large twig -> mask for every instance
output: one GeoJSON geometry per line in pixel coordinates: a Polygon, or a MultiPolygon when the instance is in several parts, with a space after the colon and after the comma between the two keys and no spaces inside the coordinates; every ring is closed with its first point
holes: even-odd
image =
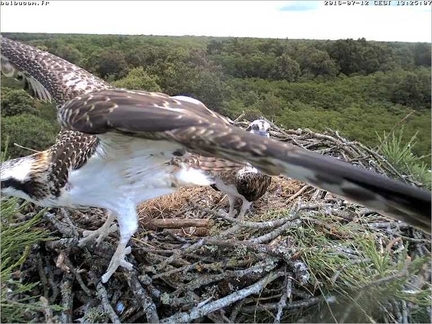
{"type": "MultiPolygon", "coordinates": [[[[252,314],[261,311],[266,311],[277,310],[279,306],[279,303],[271,303],[267,304],[250,306],[246,306],[241,309],[241,312],[246,313],[252,314]]],[[[317,304],[323,299],[320,297],[311,297],[311,298],[303,300],[292,302],[287,304],[282,308],[285,309],[292,309],[304,307],[309,307],[317,304]]]]}
{"type": "Polygon", "coordinates": [[[128,284],[131,288],[134,295],[140,302],[145,313],[148,323],[159,323],[159,317],[156,310],[156,306],[153,301],[149,296],[146,291],[141,285],[136,274],[132,271],[128,272],[123,272],[127,280],[128,284]]]}
{"type": "Polygon", "coordinates": [[[62,298],[62,307],[63,309],[61,314],[60,319],[62,323],[72,323],[73,301],[72,280],[71,275],[66,275],[63,281],[60,285],[60,289],[62,298]]]}
{"type": "Polygon", "coordinates": [[[209,219],[193,219],[189,218],[185,219],[176,219],[172,218],[174,219],[154,219],[147,223],[146,226],[151,227],[161,228],[174,229],[190,227],[210,227],[211,225],[211,220],[209,219]]]}
{"type": "Polygon", "coordinates": [[[274,272],[269,274],[265,277],[254,284],[246,288],[239,291],[233,293],[227,296],[215,301],[207,304],[201,307],[196,307],[192,309],[189,313],[178,313],[168,318],[163,319],[160,323],[168,323],[172,322],[179,323],[186,323],[190,322],[195,319],[199,318],[217,310],[230,305],[253,294],[259,293],[267,284],[284,275],[284,272],[274,272]]]}
{"type": "Polygon", "coordinates": [[[286,273],[283,285],[283,291],[282,295],[278,304],[278,307],[274,322],[275,324],[280,323],[281,318],[283,310],[283,309],[286,305],[287,300],[290,296],[292,287],[292,281],[290,277],[289,273],[286,273]]]}
{"type": "Polygon", "coordinates": [[[40,301],[42,309],[42,313],[44,314],[45,318],[45,323],[50,324],[54,323],[53,318],[53,312],[51,308],[50,309],[48,301],[45,297],[41,296],[40,299],[40,301]]]}
{"type": "MultiPolygon", "coordinates": [[[[121,323],[119,318],[110,304],[108,297],[108,294],[104,286],[99,280],[95,274],[91,271],[89,273],[91,279],[96,286],[97,291],[97,295],[99,298],[101,302],[102,307],[113,323],[119,324],[121,323]]],[[[72,323],[71,321],[68,323],[72,323]]]]}

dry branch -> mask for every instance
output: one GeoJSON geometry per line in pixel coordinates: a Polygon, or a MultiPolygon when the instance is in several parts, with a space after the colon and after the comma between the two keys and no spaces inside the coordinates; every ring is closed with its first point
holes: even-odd
{"type": "Polygon", "coordinates": [[[181,228],[202,227],[210,227],[211,225],[211,220],[209,219],[191,219],[187,218],[189,219],[154,219],[149,222],[146,226],[148,228],[158,228],[177,229],[181,228]]]}
{"type": "MultiPolygon", "coordinates": [[[[89,272],[90,277],[93,282],[96,286],[97,291],[97,295],[101,301],[101,304],[104,310],[107,314],[113,323],[119,324],[121,323],[119,318],[114,310],[110,304],[107,291],[96,275],[92,272],[89,272]]],[[[67,322],[70,323],[72,322],[67,322]]]]}
{"type": "Polygon", "coordinates": [[[128,273],[124,273],[126,279],[128,284],[135,296],[141,304],[147,319],[148,323],[159,323],[159,318],[157,313],[155,304],[154,303],[140,283],[135,273],[133,271],[128,273]]]}
{"type": "Polygon", "coordinates": [[[213,302],[207,304],[201,307],[196,307],[192,309],[189,313],[179,313],[175,315],[168,318],[162,320],[161,323],[168,323],[172,322],[179,323],[187,323],[193,320],[204,316],[209,313],[213,312],[217,310],[230,305],[253,294],[257,294],[268,284],[281,276],[283,276],[283,272],[275,272],[268,275],[254,284],[246,288],[239,291],[233,293],[225,297],[213,302]]]}

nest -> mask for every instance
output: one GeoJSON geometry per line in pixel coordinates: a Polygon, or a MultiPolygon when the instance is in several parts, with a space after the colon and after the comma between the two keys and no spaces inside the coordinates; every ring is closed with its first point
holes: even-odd
{"type": "MultiPolygon", "coordinates": [[[[420,322],[430,314],[430,240],[423,234],[402,223],[384,217],[356,204],[352,204],[302,182],[284,177],[273,177],[271,186],[265,196],[255,202],[243,222],[220,214],[219,209],[228,209],[228,201],[223,194],[210,188],[184,188],[177,193],[148,201],[139,207],[140,228],[130,243],[133,251],[128,258],[136,267],[131,271],[118,270],[105,285],[99,282],[118,243],[118,233],[113,234],[99,245],[89,245],[85,248],[78,248],[77,243],[84,229],[97,229],[105,219],[104,211],[93,209],[83,212],[60,209],[45,212],[46,226],[53,232],[52,240],[35,245],[19,274],[22,281],[43,283],[33,289],[33,296],[41,295],[42,311],[32,315],[35,322],[177,322],[374,322],[420,322]]],[[[415,182],[396,170],[380,155],[358,142],[347,141],[336,132],[316,133],[309,130],[284,130],[273,125],[271,134],[274,138],[320,153],[325,154],[406,182],[415,182]]],[[[236,122],[241,127],[247,122],[236,122]]]]}

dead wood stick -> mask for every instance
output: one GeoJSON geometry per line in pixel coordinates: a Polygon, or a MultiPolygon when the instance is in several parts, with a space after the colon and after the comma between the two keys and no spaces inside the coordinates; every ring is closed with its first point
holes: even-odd
{"type": "Polygon", "coordinates": [[[242,308],[245,302],[245,299],[244,299],[242,300],[241,300],[234,306],[229,319],[231,323],[235,323],[235,321],[241,308],[242,308]]]}
{"type": "Polygon", "coordinates": [[[262,253],[277,257],[282,259],[288,262],[291,258],[290,252],[285,250],[281,251],[276,247],[272,247],[267,245],[261,244],[257,244],[251,243],[247,241],[242,241],[234,239],[226,240],[222,240],[210,238],[205,238],[205,244],[220,246],[225,247],[231,247],[236,249],[240,249],[242,248],[246,249],[255,253],[262,253]]]}
{"type": "Polygon", "coordinates": [[[42,152],[31,148],[30,148],[23,146],[17,143],[13,143],[14,146],[27,150],[33,153],[39,153],[42,152]]]}
{"type": "MultiPolygon", "coordinates": [[[[43,263],[44,259],[42,257],[40,253],[38,253],[37,260],[37,266],[38,272],[43,289],[45,299],[49,298],[49,288],[47,276],[46,276],[44,267],[43,263]]],[[[47,301],[46,301],[47,303],[49,302],[47,301]]]]}
{"type": "Polygon", "coordinates": [[[283,309],[286,305],[287,300],[290,296],[291,292],[292,281],[289,274],[287,273],[286,273],[283,285],[283,292],[281,297],[278,303],[277,313],[274,322],[275,324],[280,323],[281,318],[283,309]]]}
{"type": "Polygon", "coordinates": [[[157,288],[155,288],[152,282],[152,279],[147,274],[143,274],[138,276],[138,280],[143,284],[145,285],[147,289],[154,298],[159,299],[160,299],[161,293],[157,288]]]}
{"type": "Polygon", "coordinates": [[[409,225],[407,225],[404,223],[397,221],[391,221],[387,222],[383,222],[371,223],[365,224],[368,228],[373,229],[382,229],[391,228],[408,229],[409,227],[409,225]]]}
{"type": "Polygon", "coordinates": [[[303,187],[294,194],[287,199],[286,201],[287,203],[295,199],[303,193],[309,188],[311,188],[311,186],[309,185],[304,185],[303,187]]]}
{"type": "Polygon", "coordinates": [[[252,273],[268,272],[274,269],[277,265],[277,260],[274,258],[267,258],[267,260],[258,262],[258,263],[248,268],[241,270],[225,270],[219,274],[200,274],[198,278],[189,282],[178,289],[172,295],[177,295],[181,292],[188,290],[192,291],[202,286],[225,279],[230,278],[240,278],[252,273]]]}
{"type": "Polygon", "coordinates": [[[236,233],[241,229],[240,225],[237,224],[230,228],[217,234],[215,237],[220,238],[226,237],[227,236],[231,236],[235,233],[236,233]]]}
{"type": "MultiPolygon", "coordinates": [[[[175,261],[175,260],[179,258],[182,253],[190,253],[200,248],[204,243],[203,239],[200,239],[200,240],[184,249],[185,250],[175,250],[173,254],[155,267],[159,271],[175,261]]],[[[190,263],[187,264],[190,265],[190,263]]]]}
{"type": "Polygon", "coordinates": [[[127,280],[127,282],[132,291],[134,295],[140,302],[145,313],[148,323],[159,323],[159,317],[157,313],[155,304],[146,291],[142,286],[139,281],[137,275],[133,272],[125,272],[123,273],[127,280]]]}
{"type": "Polygon", "coordinates": [[[65,221],[70,227],[72,234],[73,232],[74,237],[79,237],[79,234],[76,227],[73,223],[70,218],[70,211],[64,208],[60,208],[59,211],[59,212],[63,217],[63,218],[65,221]]]}
{"type": "Polygon", "coordinates": [[[132,316],[128,318],[126,317],[124,318],[125,320],[124,322],[129,323],[136,323],[139,318],[145,315],[145,312],[141,310],[137,312],[132,315],[132,316]],[[127,322],[126,320],[127,319],[127,322]]]}
{"type": "Polygon", "coordinates": [[[272,231],[259,237],[252,239],[251,239],[247,241],[253,244],[259,244],[270,241],[271,240],[279,236],[289,228],[292,227],[297,227],[301,225],[301,220],[299,220],[299,216],[293,217],[293,221],[286,222],[286,223],[272,231]]]}
{"type": "Polygon", "coordinates": [[[176,228],[164,229],[164,231],[174,233],[172,234],[190,237],[191,236],[197,236],[199,237],[208,236],[210,232],[208,228],[204,227],[188,227],[184,228],[176,228]]]}
{"type": "Polygon", "coordinates": [[[76,230],[75,228],[71,228],[71,226],[62,222],[58,220],[58,218],[55,214],[48,212],[47,212],[42,216],[55,226],[58,231],[65,236],[70,237],[78,237],[76,236],[75,236],[76,230]]]}
{"type": "Polygon", "coordinates": [[[70,274],[69,274],[64,277],[64,278],[61,284],[60,283],[60,288],[62,299],[62,300],[61,304],[63,309],[61,313],[60,319],[61,323],[72,323],[73,300],[72,283],[72,279],[70,274]]]}
{"type": "Polygon", "coordinates": [[[79,270],[76,269],[66,254],[65,256],[64,263],[69,269],[75,277],[81,288],[86,294],[88,296],[92,296],[92,294],[90,290],[85,284],[83,280],[79,271],[79,270]]]}
{"type": "Polygon", "coordinates": [[[42,312],[44,315],[45,319],[45,323],[50,324],[54,323],[53,318],[53,312],[51,308],[50,309],[48,301],[45,297],[41,296],[40,299],[41,304],[42,308],[42,312]]]}
{"type": "MultiPolygon", "coordinates": [[[[109,317],[111,319],[112,323],[120,324],[121,323],[119,318],[110,304],[108,297],[108,294],[105,288],[96,275],[91,271],[89,273],[91,279],[96,286],[97,292],[97,294],[101,302],[103,308],[106,313],[109,317]]],[[[72,323],[71,321],[68,323],[72,323]]]]}
{"type": "Polygon", "coordinates": [[[299,212],[303,210],[319,209],[324,204],[309,204],[301,206],[292,208],[294,210],[290,212],[290,218],[289,216],[290,221],[285,222],[283,225],[268,233],[256,238],[244,241],[253,244],[260,244],[272,240],[291,227],[300,225],[299,216],[299,212]]]}
{"type": "MultiPolygon", "coordinates": [[[[292,302],[284,306],[284,309],[291,309],[303,307],[309,307],[313,305],[318,304],[322,298],[323,297],[312,297],[308,299],[292,302]]],[[[276,310],[278,307],[278,303],[271,303],[269,304],[258,305],[250,306],[246,306],[241,309],[241,312],[251,314],[255,313],[258,311],[265,311],[276,310]]]]}
{"type": "Polygon", "coordinates": [[[51,285],[52,294],[50,298],[50,302],[52,303],[56,300],[59,293],[58,283],[56,282],[54,278],[54,274],[52,270],[52,268],[46,258],[45,256],[44,260],[48,271],[48,280],[50,287],[51,285]]]}
{"type": "Polygon", "coordinates": [[[152,219],[148,224],[149,226],[153,226],[158,228],[162,228],[175,229],[186,227],[210,227],[212,223],[210,219],[152,219]]]}
{"type": "Polygon", "coordinates": [[[278,272],[271,273],[265,277],[254,284],[244,289],[235,292],[227,296],[202,306],[203,307],[195,307],[188,313],[178,313],[170,317],[166,318],[161,321],[163,323],[168,323],[172,322],[179,323],[187,323],[204,316],[210,313],[232,304],[251,295],[259,293],[266,285],[285,274],[282,271],[278,272]]]}
{"type": "Polygon", "coordinates": [[[243,111],[237,118],[233,120],[233,122],[234,124],[238,122],[239,120],[245,116],[245,112],[243,111]]]}
{"type": "Polygon", "coordinates": [[[200,262],[201,261],[199,261],[190,265],[186,265],[181,267],[172,269],[164,272],[160,273],[157,274],[152,277],[152,280],[162,277],[167,276],[169,276],[175,273],[182,272],[186,273],[196,267],[200,262]]]}

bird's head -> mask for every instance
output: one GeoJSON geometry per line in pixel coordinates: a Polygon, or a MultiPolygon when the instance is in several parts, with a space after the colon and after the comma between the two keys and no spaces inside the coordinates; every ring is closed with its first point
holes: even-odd
{"type": "Polygon", "coordinates": [[[262,136],[269,137],[270,137],[269,131],[270,127],[270,124],[264,120],[262,119],[259,119],[255,120],[251,123],[249,125],[246,129],[246,131],[248,131],[251,133],[262,136]]]}
{"type": "Polygon", "coordinates": [[[8,160],[0,164],[1,195],[9,197],[16,197],[31,200],[33,191],[34,191],[36,185],[34,175],[38,168],[34,168],[37,164],[39,153],[20,158],[8,160]]]}

